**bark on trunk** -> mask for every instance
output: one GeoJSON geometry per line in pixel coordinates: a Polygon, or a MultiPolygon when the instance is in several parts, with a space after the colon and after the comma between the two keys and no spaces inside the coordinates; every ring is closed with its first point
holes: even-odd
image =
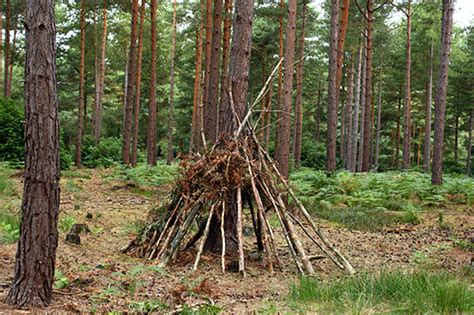
{"type": "MultiPolygon", "coordinates": [[[[151,16],[151,60],[150,87],[149,110],[149,114],[147,134],[147,164],[154,166],[157,164],[156,139],[157,110],[156,97],[156,64],[157,60],[156,29],[157,5],[157,0],[151,0],[150,14],[151,16]]],[[[199,73],[195,74],[200,77],[201,71],[199,69],[199,73]]],[[[194,116],[194,109],[193,114],[194,116]]],[[[193,122],[194,124],[194,117],[193,122]]]]}
{"type": "Polygon", "coordinates": [[[410,166],[410,144],[411,122],[411,19],[412,15],[411,8],[411,1],[409,0],[408,3],[408,11],[406,12],[407,22],[406,54],[406,68],[405,91],[404,123],[403,128],[404,135],[403,138],[403,158],[402,169],[407,170],[410,166]]]}
{"type": "Polygon", "coordinates": [[[101,136],[102,110],[104,93],[105,77],[105,60],[106,54],[107,32],[107,2],[108,1],[104,0],[103,5],[103,24],[101,40],[101,47],[99,67],[99,81],[98,92],[96,98],[94,113],[94,124],[93,134],[96,145],[99,144],[101,136]]]}
{"type": "MultiPolygon", "coordinates": [[[[3,73],[3,62],[2,64],[3,56],[3,33],[4,32],[0,31],[0,91],[3,91],[4,89],[4,85],[3,78],[4,80],[3,73]]],[[[2,0],[0,0],[0,16],[3,16],[3,9],[4,1],[2,0]]],[[[3,18],[0,18],[0,30],[3,30],[3,18]]]]}
{"type": "MultiPolygon", "coordinates": [[[[280,137],[279,135],[282,129],[282,112],[283,108],[282,104],[283,86],[283,63],[280,63],[278,71],[278,79],[277,100],[276,109],[277,107],[276,122],[276,132],[274,152],[274,157],[278,162],[279,158],[279,145],[280,137]]],[[[284,0],[280,0],[279,5],[280,12],[279,21],[279,60],[283,59],[284,53],[284,39],[283,35],[284,29],[284,22],[283,20],[285,3],[284,0]]]]}
{"type": "Polygon", "coordinates": [[[459,160],[459,155],[458,151],[459,145],[459,114],[456,114],[455,119],[455,127],[454,138],[455,136],[454,143],[454,160],[456,163],[457,164],[459,160]]]}
{"type": "Polygon", "coordinates": [[[431,44],[430,49],[429,55],[430,63],[428,70],[428,79],[426,95],[425,121],[425,128],[424,151],[424,172],[428,173],[430,168],[431,152],[431,123],[432,115],[431,111],[432,101],[432,94],[433,60],[433,44],[431,44]]]}
{"type": "Polygon", "coordinates": [[[353,116],[350,155],[352,156],[350,157],[349,170],[356,173],[357,159],[358,137],[359,130],[358,125],[359,127],[359,109],[361,89],[361,83],[362,73],[365,69],[362,67],[363,61],[363,56],[364,48],[362,43],[359,48],[358,57],[358,66],[356,83],[355,90],[354,105],[353,116]]]}
{"type": "Polygon", "coordinates": [[[366,35],[367,39],[366,48],[366,63],[365,67],[366,71],[365,78],[365,102],[364,106],[365,110],[364,114],[363,135],[363,141],[361,171],[364,172],[368,172],[370,165],[370,153],[371,125],[371,121],[372,113],[371,109],[372,99],[372,45],[373,27],[374,19],[373,15],[374,11],[373,4],[373,0],[367,0],[367,30],[366,35]]]}
{"type": "Polygon", "coordinates": [[[303,5],[301,21],[301,28],[299,42],[299,57],[300,59],[297,65],[296,74],[296,80],[297,90],[295,106],[295,115],[294,138],[294,147],[293,151],[294,157],[295,167],[299,169],[301,162],[301,151],[302,139],[303,117],[303,74],[304,58],[305,30],[306,18],[307,6],[306,2],[303,2],[303,5]]]}
{"type": "MultiPolygon", "coordinates": [[[[232,18],[232,0],[225,0],[225,12],[224,16],[223,37],[222,65],[221,76],[221,97],[219,101],[219,106],[217,109],[218,116],[220,112],[219,108],[223,106],[222,104],[225,86],[228,79],[229,65],[230,43],[231,38],[232,18]]],[[[217,117],[217,124],[218,134],[220,133],[219,128],[219,117],[217,117]]]]}
{"type": "MultiPolygon", "coordinates": [[[[222,106],[220,109],[219,120],[219,129],[224,139],[232,137],[235,131],[238,127],[238,123],[231,106],[231,99],[239,120],[242,120],[246,109],[249,70],[251,53],[253,12],[253,1],[249,0],[235,0],[235,8],[231,51],[230,58],[229,77],[224,90],[222,106]]],[[[227,194],[226,211],[224,218],[224,230],[226,246],[227,253],[235,253],[238,247],[237,240],[237,190],[234,186],[227,194]]],[[[221,240],[220,223],[216,215],[211,225],[210,233],[205,245],[205,250],[217,252],[221,250],[221,240]]]]}
{"type": "MultiPolygon", "coordinates": [[[[204,20],[203,16],[205,8],[204,5],[204,0],[200,0],[200,7],[201,17],[196,33],[195,76],[193,92],[193,107],[192,126],[192,130],[190,142],[190,152],[196,152],[201,145],[200,132],[201,128],[200,124],[201,118],[200,120],[202,110],[201,103],[202,96],[201,92],[202,76],[202,63],[203,41],[203,36],[204,20]]],[[[156,27],[155,30],[156,33],[156,27]]]]}
{"type": "Polygon", "coordinates": [[[441,42],[441,53],[439,74],[435,99],[434,145],[433,151],[432,172],[432,185],[438,185],[442,184],[442,165],[443,155],[444,133],[446,102],[446,93],[448,81],[448,76],[449,58],[451,42],[453,15],[453,0],[442,0],[442,19],[441,42]]]}
{"type": "Polygon", "coordinates": [[[137,57],[136,82],[136,87],[134,109],[134,114],[133,135],[131,165],[135,167],[137,165],[138,147],[139,121],[141,90],[142,64],[143,44],[143,40],[145,11],[145,7],[146,1],[142,0],[141,8],[140,13],[140,20],[137,57]]]}
{"type": "Polygon", "coordinates": [[[282,118],[280,126],[281,128],[277,134],[278,142],[278,156],[277,160],[280,171],[285,178],[288,178],[289,170],[290,141],[291,135],[291,120],[292,98],[294,72],[295,52],[296,22],[297,0],[289,0],[288,5],[288,13],[286,30],[285,43],[284,76],[283,89],[283,93],[281,101],[281,118],[282,118]]]}
{"type": "Polygon", "coordinates": [[[8,303],[21,307],[42,307],[50,304],[52,296],[52,287],[54,280],[55,260],[58,241],[57,223],[60,197],[59,178],[59,133],[58,110],[56,86],[55,49],[55,39],[56,33],[54,11],[54,1],[50,0],[39,1],[28,0],[26,8],[26,37],[25,86],[25,147],[26,151],[25,160],[24,189],[22,207],[22,221],[20,229],[20,237],[17,248],[14,280],[7,298],[8,303]]]}
{"type": "Polygon", "coordinates": [[[366,88],[365,86],[367,82],[366,80],[367,70],[367,39],[364,51],[364,61],[362,73],[361,84],[360,102],[361,112],[359,132],[359,141],[357,155],[357,172],[362,172],[362,163],[364,151],[364,147],[365,145],[364,141],[366,114],[365,116],[366,108],[366,100],[367,100],[365,96],[366,92],[366,88]]]}
{"type": "Polygon", "coordinates": [[[380,60],[378,90],[378,98],[377,119],[375,146],[375,150],[374,165],[375,170],[378,170],[379,166],[380,144],[381,123],[382,107],[382,78],[383,68],[382,59],[383,61],[382,54],[380,60]]]}
{"type": "Polygon", "coordinates": [[[354,111],[353,107],[354,103],[354,66],[353,53],[351,53],[348,83],[347,109],[347,120],[348,124],[347,129],[347,134],[346,157],[346,169],[350,171],[352,163],[352,156],[353,136],[352,131],[353,133],[353,119],[354,111]]]}
{"type": "Polygon", "coordinates": [[[130,44],[127,74],[128,72],[126,91],[126,98],[124,106],[123,132],[122,147],[122,156],[124,164],[130,164],[130,143],[132,131],[133,106],[135,81],[136,77],[135,75],[137,61],[136,57],[137,33],[138,9],[138,0],[132,0],[132,14],[131,29],[130,44]]]}
{"type": "Polygon", "coordinates": [[[11,18],[11,2],[10,0],[6,0],[5,24],[6,24],[5,32],[4,63],[4,95],[5,97],[9,97],[12,95],[9,95],[10,85],[9,78],[10,78],[9,74],[10,56],[10,40],[11,18]]]}
{"type": "Polygon", "coordinates": [[[396,146],[395,163],[394,163],[397,170],[399,167],[400,147],[400,140],[401,118],[401,104],[402,100],[401,95],[401,85],[400,87],[399,97],[398,100],[397,113],[396,132],[396,146]]]}
{"type": "Polygon", "coordinates": [[[177,23],[176,19],[177,9],[177,5],[176,0],[174,0],[173,3],[172,37],[171,61],[170,70],[170,84],[169,107],[168,132],[168,145],[167,164],[169,165],[173,162],[174,158],[173,134],[174,132],[174,92],[175,70],[175,61],[176,39],[176,31],[177,23]]]}
{"type": "Polygon", "coordinates": [[[17,33],[17,26],[18,22],[17,20],[18,16],[14,19],[13,39],[11,47],[11,54],[9,72],[9,80],[8,89],[7,93],[10,98],[12,94],[13,69],[15,58],[16,43],[17,33]]]}
{"type": "Polygon", "coordinates": [[[210,59],[211,65],[209,81],[208,97],[208,101],[205,105],[206,119],[205,131],[206,139],[212,143],[216,142],[217,136],[217,124],[218,114],[219,92],[219,75],[220,63],[222,19],[223,5],[222,0],[214,0],[213,29],[211,48],[211,57],[210,59]]]}
{"type": "Polygon", "coordinates": [[[208,133],[208,128],[207,123],[209,112],[208,100],[209,96],[211,65],[212,46],[213,26],[213,0],[206,0],[206,16],[205,37],[206,41],[205,50],[205,65],[204,72],[205,70],[203,93],[203,98],[202,102],[203,106],[202,110],[203,118],[203,126],[201,126],[203,129],[206,137],[206,141],[209,141],[207,131],[208,133]],[[204,125],[204,121],[206,122],[204,125]]]}
{"type": "Polygon", "coordinates": [[[321,87],[321,82],[319,79],[318,83],[317,98],[316,104],[317,103],[316,107],[315,116],[315,133],[314,135],[315,141],[319,142],[320,140],[320,128],[322,112],[321,103],[321,98],[322,94],[321,87]]]}
{"type": "Polygon", "coordinates": [[[334,172],[336,169],[336,150],[337,114],[338,98],[337,96],[339,87],[337,85],[337,73],[338,69],[337,54],[338,34],[339,15],[339,0],[331,0],[331,29],[329,51],[329,62],[328,107],[327,130],[327,142],[326,149],[327,153],[326,162],[326,172],[334,172]]]}
{"type": "Polygon", "coordinates": [[[85,52],[85,29],[86,25],[85,18],[86,0],[81,0],[81,8],[80,23],[81,27],[80,36],[81,36],[80,43],[80,54],[79,77],[79,104],[78,115],[77,128],[76,141],[75,164],[76,167],[81,167],[81,158],[82,142],[84,123],[85,96],[85,83],[84,74],[85,52]]]}

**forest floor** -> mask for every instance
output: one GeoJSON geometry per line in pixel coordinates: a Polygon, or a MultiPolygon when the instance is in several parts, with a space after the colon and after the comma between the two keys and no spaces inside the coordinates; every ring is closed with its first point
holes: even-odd
{"type": "MultiPolygon", "coordinates": [[[[220,270],[220,260],[219,256],[203,255],[199,271],[195,272],[191,270],[194,253],[182,253],[171,266],[164,269],[151,262],[121,254],[120,249],[134,237],[146,218],[150,208],[157,205],[171,186],[167,184],[145,187],[114,177],[114,169],[99,170],[77,170],[64,172],[62,183],[59,226],[60,237],[57,255],[57,269],[53,303],[46,311],[51,312],[92,312],[137,311],[179,312],[198,308],[202,313],[231,312],[294,312],[308,309],[292,306],[288,298],[291,285],[299,281],[290,256],[286,252],[283,238],[277,238],[279,251],[285,265],[283,269],[271,275],[253,252],[253,237],[247,236],[245,242],[246,253],[250,258],[247,266],[247,278],[242,278],[239,274],[230,272],[223,275],[220,270]],[[72,245],[64,241],[66,233],[74,223],[86,223],[91,233],[81,234],[81,245],[72,245]]],[[[318,223],[324,233],[346,256],[358,272],[377,272],[381,270],[400,270],[408,272],[424,269],[460,272],[471,263],[472,252],[460,245],[472,241],[474,222],[473,210],[469,205],[443,206],[443,227],[439,221],[438,211],[422,211],[419,215],[420,224],[398,224],[373,232],[348,229],[338,224],[318,219],[318,223]]],[[[11,306],[4,304],[13,276],[16,244],[0,244],[0,308],[0,312],[14,312],[11,306]]],[[[318,249],[306,244],[310,255],[316,256],[317,276],[322,279],[342,278],[344,274],[327,259],[321,256],[318,249]]],[[[21,173],[12,173],[9,178],[15,185],[17,192],[21,192],[21,173]]],[[[19,193],[13,198],[20,199],[19,193]]]]}

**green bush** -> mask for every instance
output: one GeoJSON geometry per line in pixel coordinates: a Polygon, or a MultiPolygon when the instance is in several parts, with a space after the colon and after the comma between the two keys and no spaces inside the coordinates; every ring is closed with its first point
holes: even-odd
{"type": "Polygon", "coordinates": [[[384,271],[378,274],[361,273],[355,276],[327,282],[312,278],[303,277],[298,284],[294,284],[290,290],[290,299],[298,305],[314,303],[317,308],[326,312],[334,311],[354,313],[380,313],[416,314],[423,313],[470,313],[474,311],[474,292],[467,281],[459,279],[454,276],[444,272],[436,273],[419,272],[406,274],[399,272],[388,272],[384,271]]]}
{"type": "Polygon", "coordinates": [[[95,145],[93,139],[89,136],[84,137],[82,152],[82,164],[86,167],[91,168],[104,167],[109,167],[122,161],[121,151],[122,147],[121,139],[117,138],[102,138],[99,145],[95,145]]]}
{"type": "Polygon", "coordinates": [[[146,164],[140,164],[133,168],[122,166],[116,170],[117,171],[113,174],[113,178],[116,179],[124,180],[133,182],[140,186],[157,186],[173,182],[178,173],[179,169],[176,165],[167,165],[160,161],[156,166],[150,166],[146,164]]]}
{"type": "Polygon", "coordinates": [[[307,138],[305,137],[302,142],[301,155],[301,162],[302,166],[309,167],[316,169],[321,170],[325,168],[326,154],[326,149],[325,144],[316,142],[311,138],[307,138]]]}
{"type": "Polygon", "coordinates": [[[24,157],[24,113],[23,106],[9,99],[0,98],[0,160],[9,161],[22,161],[24,157]]]}

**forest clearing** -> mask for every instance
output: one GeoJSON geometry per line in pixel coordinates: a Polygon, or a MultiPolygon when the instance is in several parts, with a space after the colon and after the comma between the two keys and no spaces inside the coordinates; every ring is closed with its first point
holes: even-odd
{"type": "MultiPolygon", "coordinates": [[[[291,287],[299,284],[297,271],[289,258],[282,271],[276,269],[274,274],[269,274],[264,263],[252,249],[252,240],[247,234],[245,241],[246,254],[254,257],[248,264],[247,277],[243,278],[236,272],[221,273],[218,255],[203,255],[200,269],[194,273],[191,267],[194,258],[192,253],[184,253],[172,266],[165,268],[158,267],[156,262],[135,258],[120,253],[120,248],[136,235],[145,221],[146,214],[160,202],[171,186],[176,169],[162,164],[153,169],[139,164],[137,171],[120,168],[98,170],[86,169],[63,172],[61,209],[59,219],[60,241],[54,290],[54,303],[50,306],[49,311],[90,312],[167,312],[195,309],[207,314],[223,312],[293,313],[303,311],[386,312],[420,307],[438,312],[444,310],[437,306],[425,305],[424,296],[417,301],[354,301],[341,306],[336,299],[326,299],[310,295],[301,299],[291,295],[291,287]],[[63,240],[74,223],[86,223],[91,232],[81,234],[81,245],[69,244],[63,240]]],[[[427,272],[440,276],[450,271],[465,290],[464,295],[462,289],[446,303],[448,313],[461,302],[464,311],[472,310],[472,244],[474,183],[456,179],[432,198],[417,196],[402,184],[398,185],[392,178],[407,177],[406,182],[412,182],[415,174],[391,173],[392,181],[385,179],[387,194],[400,195],[400,200],[382,198],[387,204],[382,204],[371,196],[361,196],[349,209],[343,200],[364,191],[360,184],[370,180],[363,174],[358,182],[348,173],[337,174],[344,186],[335,185],[336,179],[325,179],[325,175],[310,170],[303,170],[293,175],[292,185],[300,188],[300,195],[329,239],[335,242],[352,263],[358,274],[386,272],[420,273],[427,272]],[[325,195],[316,196],[310,192],[314,188],[326,190],[325,195]],[[321,199],[331,203],[321,209],[321,199]]],[[[0,205],[11,209],[20,202],[21,174],[2,165],[0,173],[8,179],[0,184],[3,196],[0,205]]],[[[318,281],[328,284],[335,279],[345,279],[344,274],[312,246],[309,255],[315,255],[318,281]]],[[[14,265],[15,244],[1,246],[1,269],[10,271],[14,265]]],[[[0,300],[5,298],[12,273],[3,273],[0,279],[0,300]]],[[[429,189],[429,177],[418,181],[420,190],[429,189]]],[[[19,232],[0,229],[0,238],[5,241],[6,234],[19,232]]],[[[0,304],[0,308],[7,311],[12,309],[8,305],[0,304]]],[[[276,242],[283,247],[285,241],[280,238],[276,242]]],[[[343,294],[343,289],[338,288],[338,294],[343,294]]],[[[274,217],[271,222],[278,227],[274,217]]]]}
{"type": "Polygon", "coordinates": [[[470,0],[53,0],[0,0],[0,269],[0,314],[38,313],[171,314],[282,313],[353,314],[474,314],[474,93],[474,3],[470,0]]]}

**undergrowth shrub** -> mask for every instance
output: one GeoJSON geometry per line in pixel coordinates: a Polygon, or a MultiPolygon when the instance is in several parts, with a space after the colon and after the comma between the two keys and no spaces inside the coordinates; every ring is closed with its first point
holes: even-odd
{"type": "Polygon", "coordinates": [[[84,140],[82,152],[82,163],[85,167],[92,168],[104,167],[104,168],[112,166],[112,165],[121,163],[122,159],[121,150],[122,150],[122,146],[120,138],[102,138],[99,144],[95,145],[93,140],[91,136],[86,136],[84,140]]]}
{"type": "Polygon", "coordinates": [[[117,179],[134,182],[136,184],[140,186],[158,186],[164,184],[170,183],[174,181],[178,173],[178,166],[174,165],[167,165],[163,162],[159,161],[157,166],[152,166],[145,164],[139,164],[134,168],[123,166],[118,167],[113,175],[113,179],[117,179]]]}
{"type": "Polygon", "coordinates": [[[290,299],[297,305],[310,305],[314,303],[316,308],[324,311],[357,313],[374,312],[409,314],[428,313],[469,313],[474,311],[474,292],[466,280],[459,279],[455,276],[444,272],[434,273],[423,272],[409,273],[383,271],[378,274],[363,273],[353,276],[327,282],[313,278],[303,277],[297,284],[293,284],[290,289],[290,299]]]}
{"type": "Polygon", "coordinates": [[[9,99],[1,98],[0,96],[0,161],[22,161],[24,157],[24,114],[23,105],[9,99]]]}

